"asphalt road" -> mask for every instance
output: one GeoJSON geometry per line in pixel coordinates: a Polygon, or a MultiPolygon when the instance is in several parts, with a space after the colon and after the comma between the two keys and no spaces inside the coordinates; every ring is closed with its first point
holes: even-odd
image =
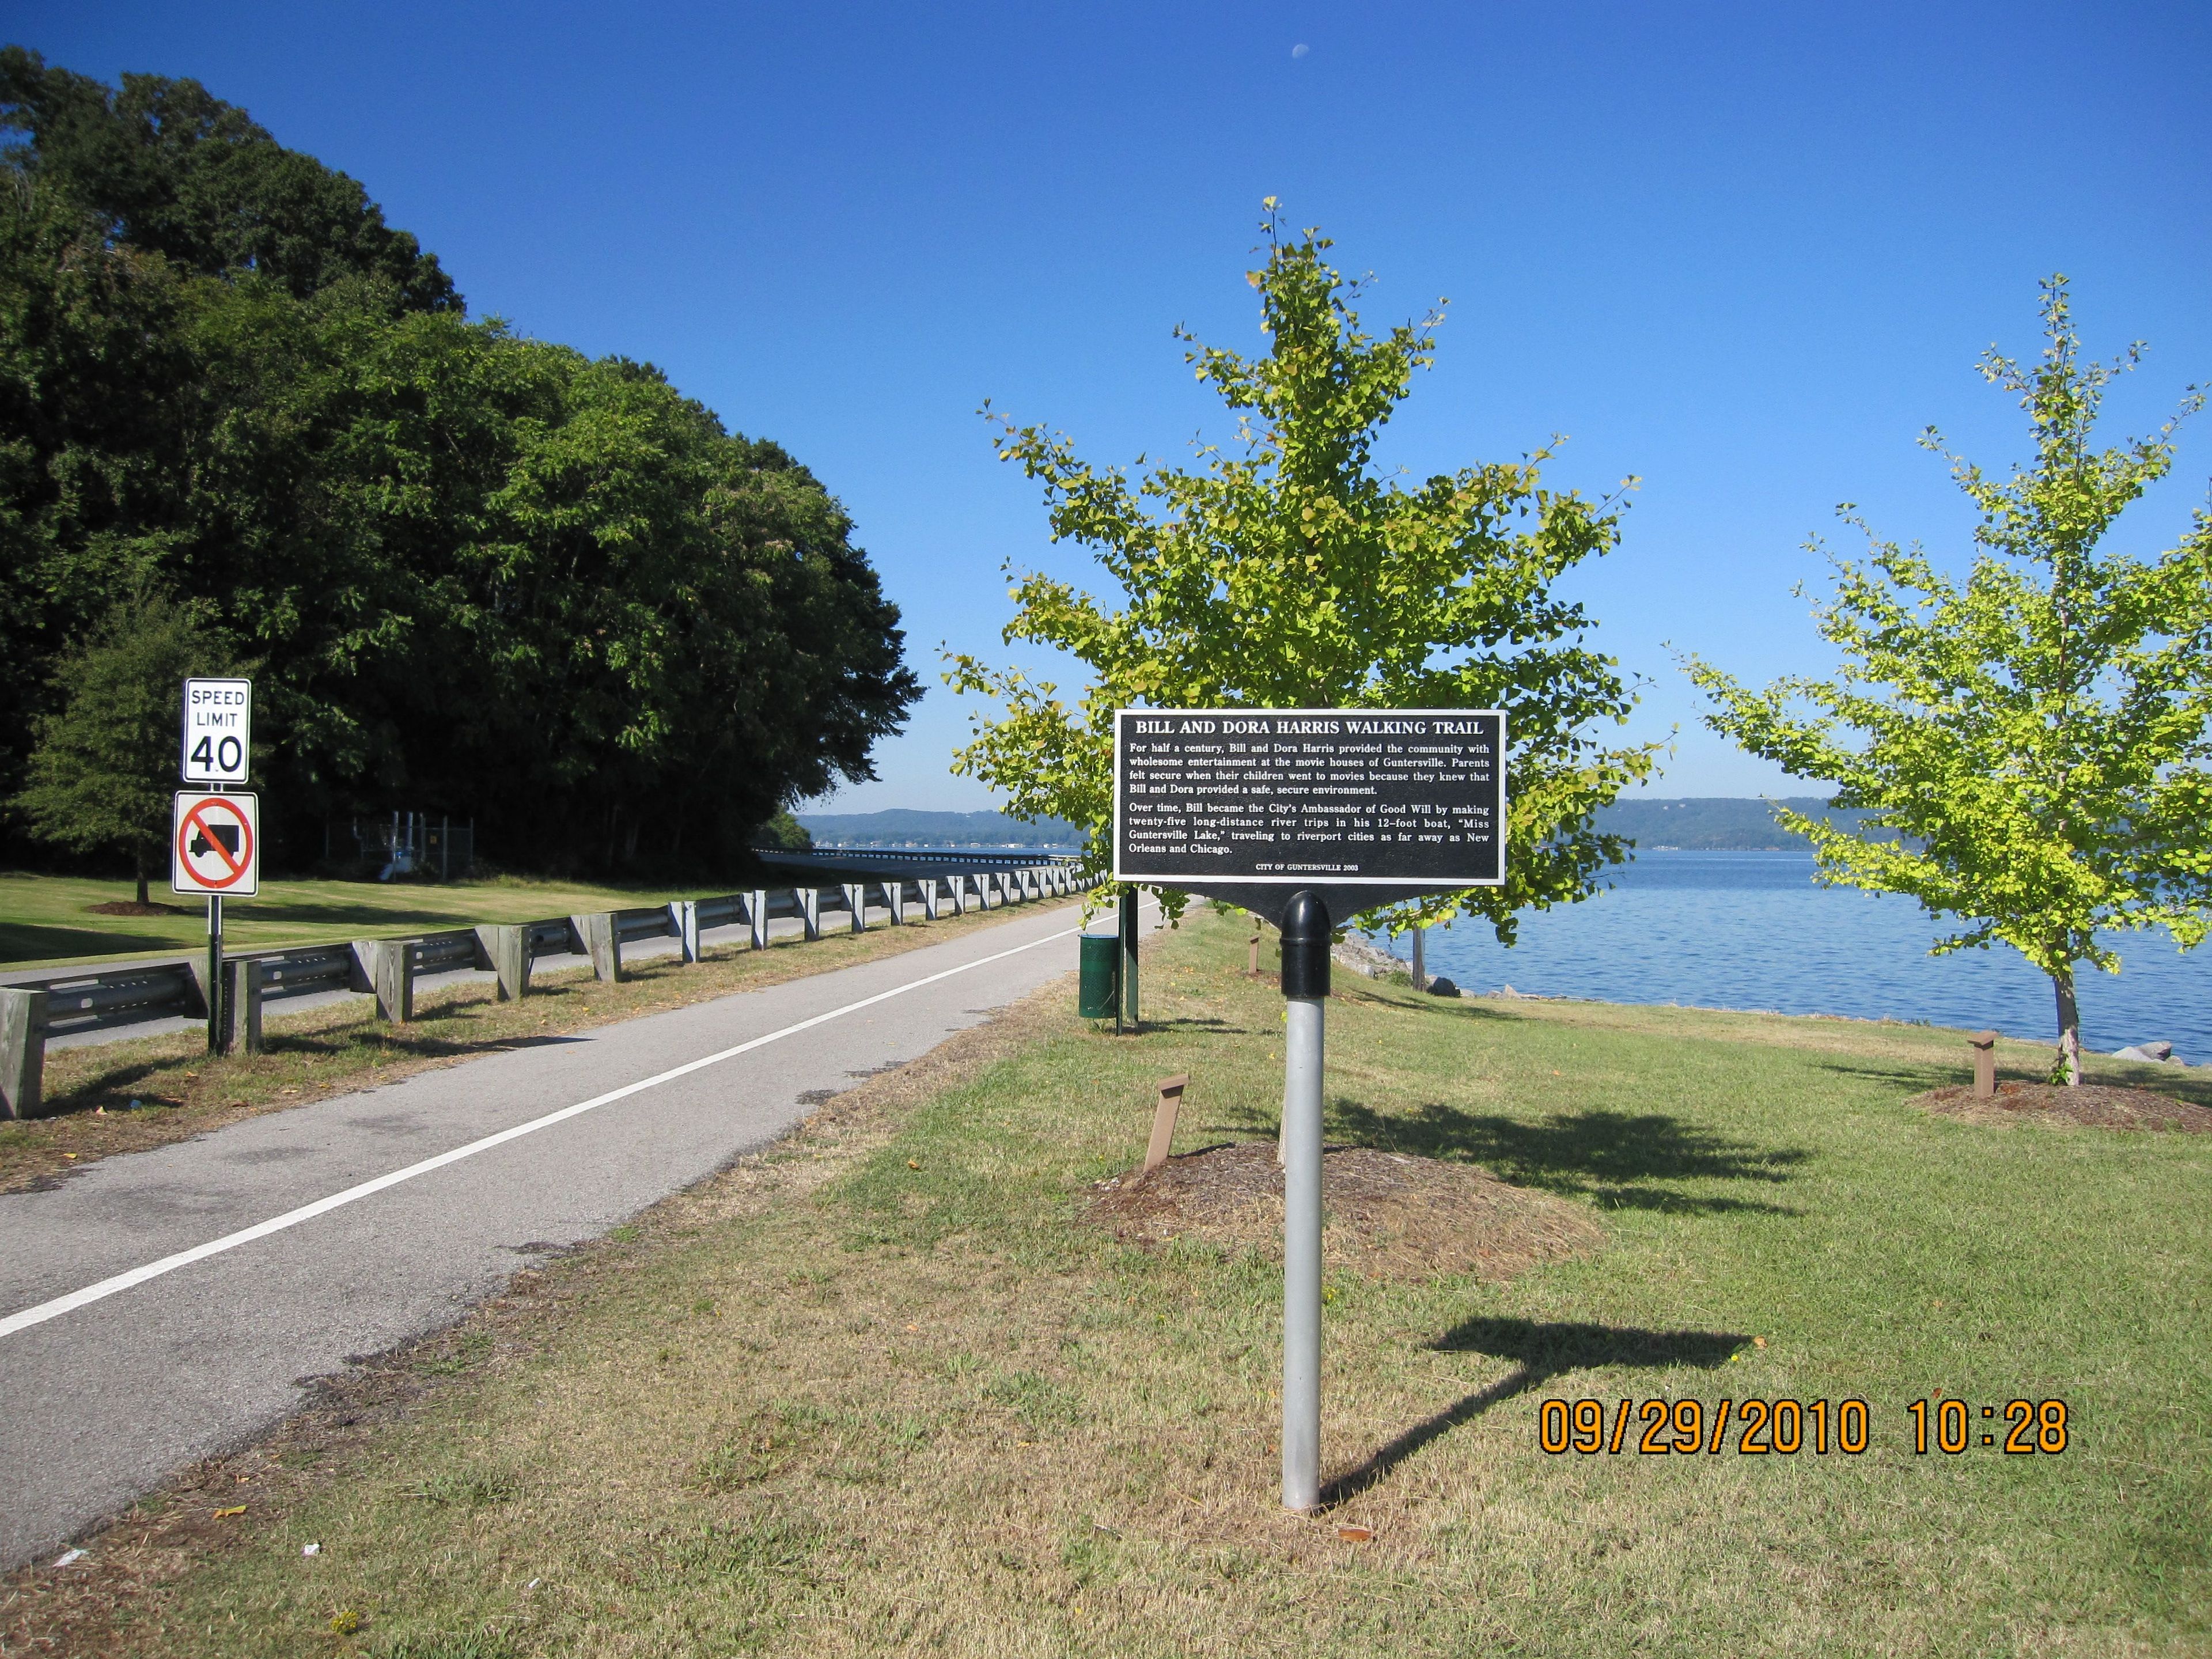
{"type": "Polygon", "coordinates": [[[1056,904],[933,946],[423,1073],[388,1085],[242,1121],[192,1141],[97,1163],[49,1190],[0,1195],[0,1569],[45,1553],[155,1486],[173,1468],[243,1443],[301,1404],[304,1380],[450,1322],[548,1249],[587,1238],[781,1135],[809,1110],[802,1097],[907,1061],[1076,964],[1079,906],[1056,904]]]}

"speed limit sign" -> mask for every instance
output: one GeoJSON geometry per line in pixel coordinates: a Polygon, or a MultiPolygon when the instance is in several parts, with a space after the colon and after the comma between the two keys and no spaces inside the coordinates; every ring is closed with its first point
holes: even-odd
{"type": "Polygon", "coordinates": [[[250,764],[252,682],[244,678],[191,678],[185,681],[183,712],[182,781],[202,784],[241,784],[247,781],[250,764]]]}

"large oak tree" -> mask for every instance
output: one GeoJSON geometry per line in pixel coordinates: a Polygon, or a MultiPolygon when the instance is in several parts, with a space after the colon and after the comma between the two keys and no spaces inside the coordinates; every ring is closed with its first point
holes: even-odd
{"type": "MultiPolygon", "coordinates": [[[[27,732],[66,699],[52,671],[94,634],[119,592],[173,592],[262,665],[258,727],[271,741],[264,820],[278,857],[319,852],[326,818],[402,806],[475,817],[489,854],[532,867],[725,868],[781,807],[868,772],[872,743],[897,727],[919,689],[903,665],[899,622],[838,502],[780,446],[733,434],[648,365],[582,355],[468,318],[450,277],[349,179],[292,149],[195,82],[131,75],[114,90],[11,47],[0,52],[0,125],[19,140],[0,153],[0,734],[27,732]]],[[[0,793],[23,783],[26,749],[0,735],[0,793]]]]}

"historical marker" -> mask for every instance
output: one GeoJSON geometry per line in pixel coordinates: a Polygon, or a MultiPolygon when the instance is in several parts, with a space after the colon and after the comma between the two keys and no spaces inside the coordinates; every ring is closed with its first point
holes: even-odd
{"type": "Polygon", "coordinates": [[[1119,710],[1115,717],[1113,874],[1118,882],[1180,889],[1267,914],[1281,927],[1285,1079],[1281,1146],[1285,1182],[1282,1494],[1285,1506],[1304,1513],[1319,1506],[1324,1027],[1332,932],[1359,911],[1420,896],[1503,884],[1505,872],[1504,719],[1501,711],[1444,709],[1119,710]]]}
{"type": "Polygon", "coordinates": [[[191,678],[184,682],[181,780],[189,784],[242,784],[248,781],[250,769],[252,682],[244,678],[191,678]]]}
{"type": "MultiPolygon", "coordinates": [[[[1495,710],[1117,710],[1113,851],[1115,878],[1206,892],[1222,887],[1333,888],[1383,888],[1369,903],[1503,882],[1504,717],[1495,710]]],[[[1352,912],[1332,903],[1340,923],[1352,912]]]]}

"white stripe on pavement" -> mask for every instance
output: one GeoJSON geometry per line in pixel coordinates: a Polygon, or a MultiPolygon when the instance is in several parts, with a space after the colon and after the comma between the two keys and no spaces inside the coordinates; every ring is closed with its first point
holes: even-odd
{"type": "Polygon", "coordinates": [[[0,1339],[49,1321],[187,1266],[276,1233],[405,1182],[657,1086],[912,991],[1082,932],[1079,926],[908,982],[595,1097],[336,1193],[246,1228],[141,1266],[0,1319],[0,1339]]]}

